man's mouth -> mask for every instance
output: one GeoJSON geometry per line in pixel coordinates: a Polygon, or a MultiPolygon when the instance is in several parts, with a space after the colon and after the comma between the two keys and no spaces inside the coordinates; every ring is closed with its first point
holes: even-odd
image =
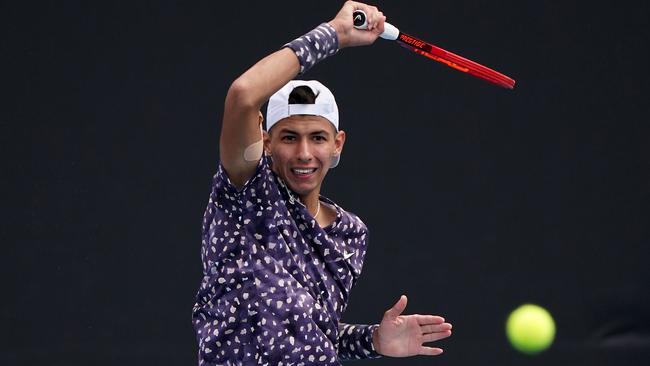
{"type": "Polygon", "coordinates": [[[310,175],[316,171],[318,169],[316,168],[292,168],[291,170],[293,174],[298,176],[301,177],[305,177],[310,175]]]}

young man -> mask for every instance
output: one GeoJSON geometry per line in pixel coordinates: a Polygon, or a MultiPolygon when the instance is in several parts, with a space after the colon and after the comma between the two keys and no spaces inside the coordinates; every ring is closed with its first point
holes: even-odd
{"type": "Polygon", "coordinates": [[[329,169],[338,164],[345,140],[345,133],[339,129],[339,116],[335,98],[327,87],[316,81],[290,80],[324,58],[333,55],[341,48],[372,44],[383,30],[384,16],[374,7],[348,0],[334,19],[288,44],[282,49],[264,58],[233,82],[227,94],[220,143],[220,163],[204,218],[202,255],[204,275],[193,312],[193,320],[199,347],[199,365],[339,365],[341,360],[385,356],[438,355],[441,349],[422,345],[451,335],[451,325],[436,315],[400,315],[406,306],[405,295],[386,313],[379,325],[350,325],[339,322],[354,284],[360,275],[366,250],[366,227],[360,219],[319,194],[322,182],[329,169]],[[352,12],[358,9],[365,11],[369,22],[368,30],[353,29],[352,12]],[[262,115],[259,108],[268,100],[266,132],[261,131],[262,115]]]}

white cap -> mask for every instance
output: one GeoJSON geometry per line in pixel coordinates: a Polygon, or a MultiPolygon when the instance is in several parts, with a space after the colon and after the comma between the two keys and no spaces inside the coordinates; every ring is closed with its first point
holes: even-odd
{"type": "MultiPolygon", "coordinates": [[[[331,122],[337,132],[339,129],[339,117],[338,108],[334,96],[330,90],[321,83],[315,80],[292,80],[270,97],[267,108],[266,121],[266,130],[268,131],[278,122],[283,119],[293,115],[311,115],[320,116],[331,122]],[[294,89],[299,86],[307,86],[313,91],[316,98],[314,104],[289,104],[289,96],[294,89]]],[[[337,155],[332,158],[332,163],[330,168],[334,168],[339,163],[340,155],[337,155]]]]}

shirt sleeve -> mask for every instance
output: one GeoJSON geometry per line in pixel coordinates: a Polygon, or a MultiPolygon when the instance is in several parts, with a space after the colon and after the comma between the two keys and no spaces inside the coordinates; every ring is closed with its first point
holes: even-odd
{"type": "Polygon", "coordinates": [[[372,342],[372,336],[374,331],[378,326],[377,324],[373,325],[366,325],[339,323],[338,330],[338,356],[341,361],[374,358],[382,357],[375,349],[372,342]]]}

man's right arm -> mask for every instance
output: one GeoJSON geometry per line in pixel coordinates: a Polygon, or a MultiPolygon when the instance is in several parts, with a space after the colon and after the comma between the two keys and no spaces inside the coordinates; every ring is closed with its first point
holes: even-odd
{"type": "MultiPolygon", "coordinates": [[[[261,155],[253,159],[244,159],[246,148],[262,140],[261,128],[262,118],[260,111],[261,106],[277,91],[297,75],[300,70],[300,62],[292,49],[286,47],[267,56],[258,62],[233,82],[228,91],[225,103],[223,120],[220,139],[220,159],[231,181],[236,187],[241,188],[247,180],[251,178],[254,173],[261,155]]],[[[330,24],[336,31],[339,45],[339,49],[350,46],[356,46],[372,44],[383,31],[384,15],[374,7],[348,0],[330,24]],[[352,27],[352,12],[358,9],[364,10],[368,16],[369,30],[358,30],[352,27]]]]}
{"type": "Polygon", "coordinates": [[[261,130],[262,117],[260,111],[261,107],[270,97],[274,93],[299,73],[300,65],[295,54],[290,48],[284,48],[261,60],[234,81],[230,87],[225,101],[223,122],[220,139],[220,159],[232,183],[239,188],[251,177],[257,166],[258,160],[244,159],[244,153],[246,148],[262,139],[261,130]]]}

